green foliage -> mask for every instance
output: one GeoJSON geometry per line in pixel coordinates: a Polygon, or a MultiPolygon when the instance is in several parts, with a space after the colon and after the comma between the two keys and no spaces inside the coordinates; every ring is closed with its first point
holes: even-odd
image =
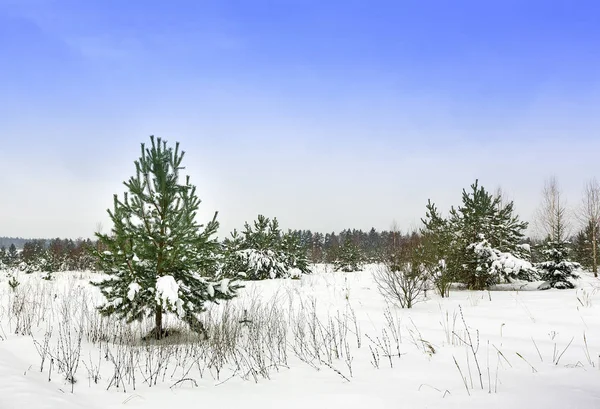
{"type": "Polygon", "coordinates": [[[32,241],[25,242],[23,248],[21,255],[21,260],[27,264],[37,264],[37,260],[45,256],[46,244],[45,240],[30,240],[32,241]]]}
{"type": "Polygon", "coordinates": [[[598,265],[600,261],[600,255],[598,249],[600,249],[600,225],[592,223],[588,223],[584,229],[582,230],[575,236],[572,248],[572,255],[574,260],[582,265],[583,267],[592,271],[594,267],[598,265]],[[594,263],[594,240],[596,241],[595,245],[596,253],[595,255],[596,259],[594,263]]]}
{"type": "Polygon", "coordinates": [[[0,269],[4,267],[8,266],[9,262],[8,261],[8,253],[5,246],[1,246],[3,247],[0,247],[0,269]]]}
{"type": "Polygon", "coordinates": [[[281,243],[281,235],[282,235],[277,218],[270,219],[262,215],[258,215],[257,220],[253,221],[253,226],[250,226],[246,221],[245,225],[245,229],[243,233],[244,237],[244,241],[246,248],[251,248],[261,250],[273,249],[272,250],[278,249],[281,243]]]}
{"type": "Polygon", "coordinates": [[[70,239],[61,239],[57,238],[48,242],[45,240],[29,240],[24,242],[23,251],[20,256],[13,242],[10,246],[6,256],[9,267],[15,267],[19,266],[23,271],[30,272],[44,272],[53,273],[59,271],[74,271],[91,270],[95,269],[95,259],[90,251],[94,247],[94,243],[89,239],[84,240],[80,239],[74,241],[70,239]]]}
{"type": "Polygon", "coordinates": [[[546,261],[536,264],[537,267],[541,274],[541,279],[548,282],[552,288],[563,289],[567,289],[574,288],[574,284],[570,280],[579,278],[575,271],[582,267],[580,264],[575,262],[569,261],[569,242],[564,241],[548,241],[545,246],[542,252],[546,261]]]}
{"type": "Polygon", "coordinates": [[[456,252],[453,252],[453,235],[448,222],[440,214],[435,205],[429,200],[426,206],[426,216],[421,220],[424,226],[421,230],[421,239],[422,262],[424,268],[441,297],[448,297],[451,283],[453,282],[453,278],[447,268],[448,260],[456,256],[456,252]]]}
{"type": "Polygon", "coordinates": [[[514,206],[512,201],[503,206],[501,197],[490,194],[476,182],[471,187],[471,192],[467,193],[464,189],[462,197],[463,204],[456,209],[452,208],[450,212],[450,223],[459,234],[455,236],[458,254],[455,261],[451,266],[457,280],[465,284],[471,289],[482,290],[498,282],[500,277],[491,270],[491,265],[476,252],[476,244],[484,239],[488,242],[490,247],[498,251],[512,254],[518,258],[523,258],[526,252],[520,243],[524,236],[523,232],[527,227],[527,223],[519,220],[518,216],[514,214],[514,206]]]}
{"type": "Polygon", "coordinates": [[[244,278],[244,274],[239,274],[246,269],[244,261],[241,257],[240,258],[238,253],[242,248],[244,241],[243,237],[235,228],[228,238],[225,238],[222,244],[222,249],[221,270],[224,276],[244,278]]]}
{"type": "Polygon", "coordinates": [[[7,257],[9,265],[16,265],[17,262],[19,257],[18,252],[14,243],[10,243],[12,244],[10,245],[7,253],[7,257]]]}
{"type": "Polygon", "coordinates": [[[162,312],[171,312],[192,325],[196,320],[194,314],[201,312],[205,302],[229,299],[235,296],[238,286],[226,279],[219,281],[217,259],[219,247],[215,234],[218,227],[216,216],[205,226],[197,223],[196,217],[200,202],[194,187],[187,176],[184,182],[180,182],[180,173],[184,152],[180,152],[178,142],[174,148],[168,147],[165,141],[151,137],[151,147],[141,146],[141,157],[135,163],[136,174],[123,184],[127,189],[121,200],[115,194],[113,209],[108,211],[114,226],[109,234],[97,234],[100,244],[94,252],[100,268],[109,276],[96,284],[108,301],[98,308],[102,314],[109,315],[115,314],[120,318],[131,321],[154,315],[156,324],[156,337],[162,337],[162,312]],[[169,286],[176,297],[170,296],[163,286],[169,286]]]}
{"type": "Polygon", "coordinates": [[[20,283],[15,275],[11,274],[9,277],[8,284],[12,291],[14,292],[20,284],[20,283]]]}
{"type": "Polygon", "coordinates": [[[352,272],[361,270],[363,261],[362,254],[359,247],[354,242],[351,236],[347,234],[344,239],[343,244],[338,250],[337,257],[334,263],[336,271],[352,272]]]}
{"type": "Polygon", "coordinates": [[[299,234],[290,231],[283,235],[276,218],[270,219],[260,214],[252,225],[246,222],[244,232],[240,235],[235,229],[230,238],[224,241],[224,256],[223,271],[227,276],[236,277],[242,277],[249,280],[257,280],[294,277],[310,272],[306,250],[301,244],[299,234]]]}
{"type": "Polygon", "coordinates": [[[299,235],[289,230],[287,233],[283,235],[281,243],[284,262],[288,269],[296,269],[302,274],[307,274],[310,272],[309,263],[305,250],[301,243],[299,235]]]}
{"type": "Polygon", "coordinates": [[[499,273],[498,265],[492,266],[489,255],[494,254],[507,253],[513,255],[518,260],[528,259],[527,247],[521,245],[528,223],[520,221],[518,216],[514,214],[514,206],[513,201],[503,205],[501,196],[490,194],[476,182],[471,187],[471,191],[462,190],[462,205],[457,208],[452,207],[448,219],[443,219],[432,202],[428,202],[426,216],[423,220],[424,227],[422,231],[428,255],[427,269],[433,271],[434,281],[440,293],[444,293],[451,281],[463,283],[469,288],[479,290],[484,289],[506,277],[499,273]],[[477,251],[477,245],[484,240],[493,251],[487,256],[477,251]]]}
{"type": "Polygon", "coordinates": [[[538,272],[530,262],[520,258],[508,252],[504,252],[492,247],[490,243],[481,234],[481,240],[471,245],[469,249],[474,251],[477,261],[478,266],[475,275],[479,276],[480,280],[489,283],[488,286],[500,281],[510,282],[515,280],[530,281],[535,281],[538,277],[538,272]]]}

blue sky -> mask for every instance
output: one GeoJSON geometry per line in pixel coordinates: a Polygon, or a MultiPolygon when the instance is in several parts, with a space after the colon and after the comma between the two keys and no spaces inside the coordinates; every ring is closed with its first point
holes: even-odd
{"type": "Polygon", "coordinates": [[[429,197],[445,209],[460,199],[460,190],[479,178],[491,191],[501,185],[525,220],[531,220],[545,178],[555,174],[574,208],[585,181],[600,174],[600,52],[600,4],[593,1],[290,1],[150,1],[0,0],[0,183],[3,193],[0,203],[0,235],[90,237],[100,223],[110,228],[105,212],[113,193],[123,192],[121,182],[131,175],[140,144],[152,134],[180,142],[187,153],[187,167],[203,201],[204,217],[219,209],[223,235],[260,213],[278,217],[284,227],[331,231],[349,227],[386,229],[395,219],[404,230],[416,227],[429,197]]]}

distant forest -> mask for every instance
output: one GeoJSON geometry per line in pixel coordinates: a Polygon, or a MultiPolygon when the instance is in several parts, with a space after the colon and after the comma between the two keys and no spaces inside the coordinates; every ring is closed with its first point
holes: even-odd
{"type": "MultiPolygon", "coordinates": [[[[0,247],[2,247],[9,248],[13,243],[17,249],[21,249],[23,248],[25,243],[32,240],[33,239],[27,239],[19,237],[0,237],[0,247]]],[[[43,241],[48,242],[51,240],[47,240],[41,239],[43,241]]],[[[34,239],[37,240],[41,240],[39,239],[34,239]]]]}
{"type": "MultiPolygon", "coordinates": [[[[402,245],[410,236],[397,231],[378,231],[373,228],[368,232],[355,229],[349,229],[343,230],[339,233],[314,233],[308,230],[293,230],[289,232],[299,239],[299,243],[305,251],[308,258],[313,262],[331,262],[335,260],[337,251],[348,240],[359,249],[365,259],[375,261],[383,259],[385,255],[402,245]]],[[[27,239],[19,237],[0,237],[0,248],[8,249],[13,243],[19,251],[27,247],[26,252],[36,256],[44,250],[64,251],[70,248],[77,247],[81,243],[96,246],[96,240],[68,239],[27,239]]]]}
{"type": "MultiPolygon", "coordinates": [[[[388,261],[390,257],[421,236],[420,232],[402,232],[395,228],[385,231],[378,231],[373,228],[368,231],[353,229],[345,229],[338,233],[333,232],[324,234],[307,230],[290,230],[286,233],[279,231],[278,235],[283,238],[283,234],[293,236],[308,262],[317,263],[336,263],[349,250],[356,255],[358,262],[381,262],[388,261]]],[[[52,271],[96,269],[95,262],[90,250],[94,249],[102,251],[102,245],[94,239],[29,239],[9,237],[0,237],[0,266],[2,262],[2,257],[9,254],[11,244],[16,245],[15,260],[4,260],[5,266],[21,262],[31,265],[42,263],[45,269],[52,271]]],[[[593,264],[589,259],[589,241],[586,233],[583,231],[571,238],[572,258],[586,267],[591,268],[593,264]]],[[[531,247],[530,260],[538,263],[542,258],[540,252],[542,242],[524,236],[521,241],[531,247]]],[[[227,247],[228,237],[222,244],[227,247]]]]}
{"type": "MultiPolygon", "coordinates": [[[[333,233],[322,234],[304,230],[290,230],[284,235],[292,236],[307,260],[314,263],[335,263],[346,251],[351,250],[359,262],[377,262],[386,260],[416,234],[407,235],[396,231],[377,231],[373,228],[369,232],[353,229],[344,230],[337,234],[333,233]]],[[[60,271],[96,269],[96,264],[91,250],[104,251],[101,243],[95,240],[85,239],[30,239],[3,237],[0,240],[0,265],[11,266],[20,265],[28,271],[60,271]]],[[[283,239],[284,233],[277,231],[278,241],[283,239]]]]}

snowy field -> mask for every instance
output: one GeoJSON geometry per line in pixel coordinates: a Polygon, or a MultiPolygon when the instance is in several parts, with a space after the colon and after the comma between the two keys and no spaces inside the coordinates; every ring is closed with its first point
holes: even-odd
{"type": "Polygon", "coordinates": [[[537,291],[499,289],[489,292],[453,291],[447,300],[429,292],[425,301],[406,311],[386,304],[373,283],[371,272],[375,265],[356,273],[333,273],[329,267],[319,266],[316,273],[298,280],[276,280],[247,283],[237,299],[211,308],[202,317],[209,333],[208,340],[189,334],[173,320],[166,325],[176,334],[159,343],[140,340],[151,328],[149,322],[126,325],[98,316],[94,308],[101,296],[88,282],[99,277],[85,272],[56,273],[53,281],[42,280],[40,275],[18,275],[19,285],[13,291],[4,272],[0,274],[0,408],[192,408],[426,408],[600,408],[600,281],[588,275],[579,280],[577,289],[537,291]]]}

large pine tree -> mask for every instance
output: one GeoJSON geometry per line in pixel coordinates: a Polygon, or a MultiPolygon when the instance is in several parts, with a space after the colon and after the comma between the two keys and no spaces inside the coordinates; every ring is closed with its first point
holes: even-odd
{"type": "Polygon", "coordinates": [[[123,184],[128,188],[122,199],[114,195],[114,209],[107,211],[114,225],[110,234],[97,234],[102,251],[96,251],[99,266],[109,277],[95,284],[106,298],[106,303],[99,307],[101,313],[107,315],[114,314],[130,322],[148,316],[154,316],[155,326],[153,333],[158,340],[163,336],[163,314],[169,312],[174,313],[194,329],[199,325],[196,314],[202,311],[204,302],[233,298],[238,286],[226,279],[219,280],[216,256],[219,248],[215,235],[218,227],[216,216],[205,226],[198,224],[196,217],[200,201],[196,194],[196,189],[187,176],[183,182],[179,179],[184,155],[177,142],[174,149],[167,146],[167,142],[152,136],[150,147],[141,144],[141,157],[135,163],[136,174],[123,184]]]}

